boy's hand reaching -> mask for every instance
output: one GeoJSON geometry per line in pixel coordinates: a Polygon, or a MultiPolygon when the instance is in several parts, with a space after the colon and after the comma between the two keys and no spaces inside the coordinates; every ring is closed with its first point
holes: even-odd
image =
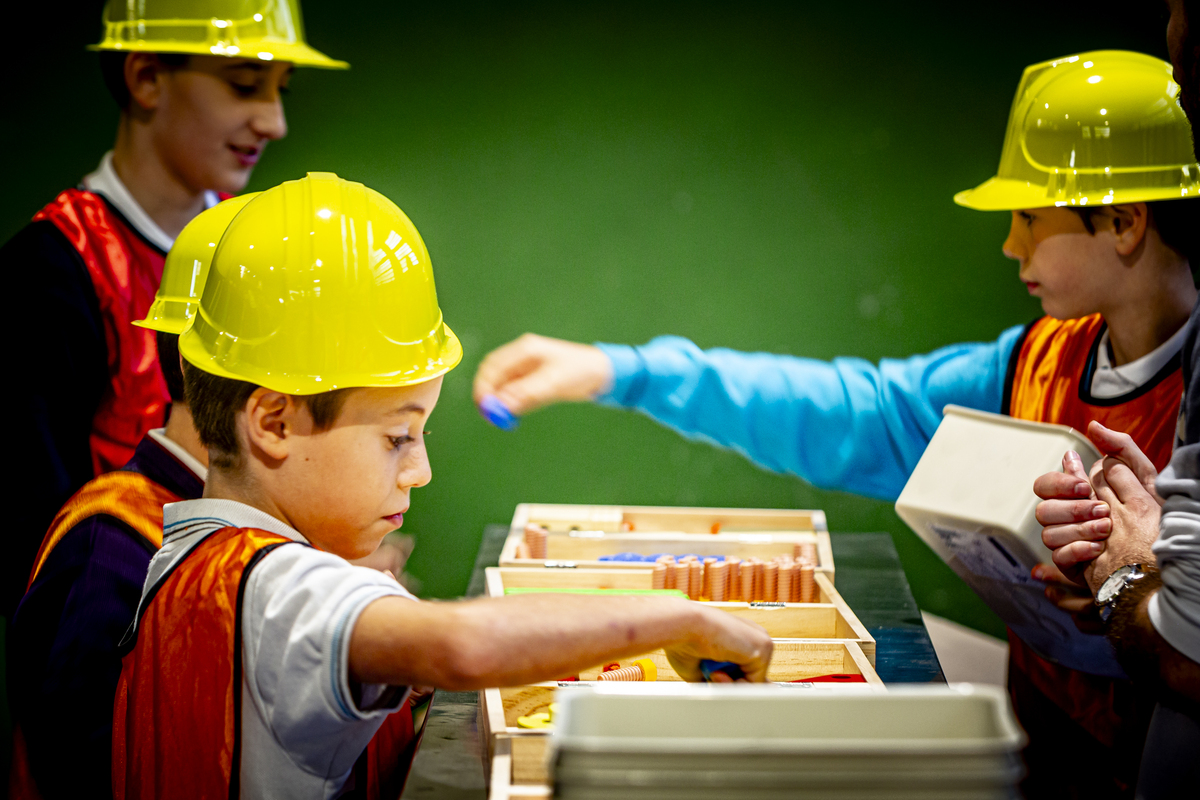
{"type": "Polygon", "coordinates": [[[666,647],[664,651],[673,668],[684,680],[694,682],[703,680],[700,662],[705,659],[721,662],[726,661],[736,663],[742,670],[749,682],[765,682],[773,650],[773,642],[765,630],[755,623],[721,611],[705,609],[711,619],[708,632],[692,641],[666,647]]]}
{"type": "Polygon", "coordinates": [[[489,353],[480,364],[474,380],[473,395],[477,406],[488,396],[495,396],[513,415],[520,416],[555,402],[592,400],[610,387],[613,379],[613,369],[608,357],[596,347],[527,333],[515,340],[489,353]]]}

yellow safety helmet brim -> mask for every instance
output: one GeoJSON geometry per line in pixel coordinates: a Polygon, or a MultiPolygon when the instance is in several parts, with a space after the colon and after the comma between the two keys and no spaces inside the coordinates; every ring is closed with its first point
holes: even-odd
{"type": "Polygon", "coordinates": [[[1200,197],[1200,167],[1193,154],[1191,128],[1178,100],[1179,86],[1173,81],[1171,64],[1137,52],[1111,50],[1088,52],[1031,65],[1024,72],[1013,101],[996,176],[975,188],[957,193],[954,199],[958,204],[978,210],[1010,210],[1059,206],[1086,206],[1200,197]]]}
{"type": "Polygon", "coordinates": [[[186,335],[192,329],[192,319],[178,342],[181,357],[201,370],[217,376],[252,383],[279,392],[295,395],[310,395],[343,388],[391,388],[415,385],[427,382],[448,373],[461,362],[463,355],[461,342],[447,325],[441,324],[441,335],[431,334],[430,340],[438,343],[430,349],[435,352],[423,368],[399,370],[389,374],[374,372],[349,373],[341,371],[336,375],[308,375],[286,374],[268,369],[247,369],[245,364],[239,363],[235,371],[227,370],[223,363],[226,359],[205,345],[201,337],[186,335]]]}
{"type": "Polygon", "coordinates": [[[169,300],[156,297],[146,319],[133,321],[134,326],[170,334],[179,335],[185,330],[196,309],[195,304],[185,301],[169,300]]]}
{"type": "Polygon", "coordinates": [[[1078,194],[1064,200],[1059,200],[1047,193],[1045,186],[1023,181],[1001,178],[997,176],[972,189],[960,191],[954,195],[954,202],[965,207],[982,211],[1015,210],[1061,206],[1072,206],[1105,205],[1163,200],[1193,198],[1200,196],[1200,192],[1174,187],[1145,187],[1133,190],[1112,190],[1087,194],[1078,194]]]}
{"type": "Polygon", "coordinates": [[[303,43],[260,42],[248,42],[237,46],[228,46],[179,43],[142,42],[127,43],[119,42],[90,45],[86,49],[94,51],[143,52],[206,55],[240,58],[253,58],[265,61],[287,62],[300,66],[330,69],[350,69],[348,62],[333,59],[303,43]]]}

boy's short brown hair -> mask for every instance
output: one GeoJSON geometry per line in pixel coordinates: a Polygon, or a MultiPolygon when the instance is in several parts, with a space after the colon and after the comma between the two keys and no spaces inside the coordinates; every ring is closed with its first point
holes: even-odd
{"type": "MultiPolygon", "coordinates": [[[[244,407],[251,395],[259,386],[249,382],[217,376],[202,370],[183,360],[184,393],[199,439],[209,450],[209,461],[212,466],[226,469],[239,467],[242,460],[236,429],[236,416],[244,407]]],[[[345,388],[313,395],[296,395],[297,400],[307,407],[317,431],[329,430],[336,421],[347,397],[354,388],[345,388]]]]}
{"type": "MultiPolygon", "coordinates": [[[[120,110],[124,111],[128,108],[132,98],[127,85],[124,72],[126,60],[131,53],[122,51],[100,51],[99,56],[101,76],[107,89],[120,110]]],[[[167,69],[178,69],[187,65],[189,56],[185,54],[160,53],[156,56],[167,69]]]]}
{"type": "MultiPolygon", "coordinates": [[[[1151,221],[1163,243],[1189,261],[1194,280],[1200,280],[1200,199],[1180,199],[1178,200],[1152,201],[1146,202],[1151,221]]],[[[1067,207],[1081,218],[1089,234],[1094,235],[1096,231],[1094,218],[1105,206],[1067,207]]]]}

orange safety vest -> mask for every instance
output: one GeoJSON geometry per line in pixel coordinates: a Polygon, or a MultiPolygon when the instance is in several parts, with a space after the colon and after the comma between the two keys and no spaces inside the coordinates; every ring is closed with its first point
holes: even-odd
{"type": "MultiPolygon", "coordinates": [[[[1091,420],[1097,420],[1109,428],[1128,433],[1160,471],[1170,461],[1178,410],[1184,389],[1179,356],[1171,360],[1156,377],[1133,395],[1107,401],[1091,397],[1089,390],[1095,366],[1095,352],[1106,325],[1099,314],[1064,322],[1046,316],[1031,325],[1017,353],[1011,375],[1011,393],[1005,412],[1016,418],[1068,425],[1084,433],[1091,420]]],[[[1010,630],[1010,666],[1021,670],[1042,693],[1104,745],[1113,746],[1123,721],[1116,699],[1118,680],[1069,669],[1040,656],[1010,630]]]]}
{"type": "MultiPolygon", "coordinates": [[[[32,568],[27,587],[31,587],[51,552],[67,533],[89,518],[101,515],[111,516],[128,526],[156,549],[162,546],[163,505],[183,499],[139,472],[117,471],[103,474],[86,484],[68,500],[53,520],[44,538],[32,568]]],[[[40,796],[30,768],[25,742],[19,726],[14,726],[12,760],[9,784],[9,797],[15,800],[37,800],[40,796]]]]}
{"type": "Polygon", "coordinates": [[[138,235],[98,194],[73,188],[62,192],[33,217],[34,221],[50,220],[79,254],[92,281],[104,327],[110,385],[96,411],[90,436],[90,447],[95,475],[119,468],[131,458],[138,443],[149,430],[161,426],[170,397],[157,357],[155,332],[130,324],[145,317],[161,281],[165,254],[138,235]]]}
{"type": "MultiPolygon", "coordinates": [[[[143,600],[132,648],[123,661],[114,710],[113,743],[114,798],[236,798],[239,794],[241,751],[242,659],[241,609],[245,585],[255,566],[275,548],[290,544],[307,546],[280,535],[256,529],[226,527],[211,534],[162,577],[143,600]]],[[[397,712],[390,714],[361,757],[354,771],[356,793],[371,798],[399,798],[424,727],[415,728],[414,699],[410,696],[397,712]]]]}

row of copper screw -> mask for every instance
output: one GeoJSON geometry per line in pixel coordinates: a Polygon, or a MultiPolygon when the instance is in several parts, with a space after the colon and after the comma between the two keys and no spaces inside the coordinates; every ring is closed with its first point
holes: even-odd
{"type": "MultiPolygon", "coordinates": [[[[701,560],[693,554],[677,561],[669,555],[660,557],[653,567],[652,589],[677,589],[697,600],[755,602],[760,601],[814,603],[819,601],[819,593],[814,580],[814,568],[818,561],[815,543],[797,543],[792,556],[780,555],[767,562],[753,557],[743,560],[732,556],[723,560],[711,557],[701,560]]],[[[526,527],[523,541],[518,545],[517,558],[547,559],[547,529],[531,525],[526,527]]]]}
{"type": "Polygon", "coordinates": [[[687,556],[678,562],[670,556],[662,556],[654,565],[652,587],[656,589],[676,589],[696,600],[755,602],[815,603],[819,601],[819,593],[814,579],[815,545],[796,545],[794,556],[780,555],[767,562],[754,557],[743,560],[732,556],[723,560],[711,557],[701,560],[695,556],[687,556]]]}

